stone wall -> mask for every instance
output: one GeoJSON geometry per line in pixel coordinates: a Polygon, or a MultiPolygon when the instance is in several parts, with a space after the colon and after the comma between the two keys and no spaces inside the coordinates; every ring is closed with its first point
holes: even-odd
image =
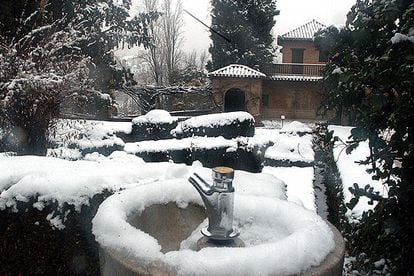
{"type": "Polygon", "coordinates": [[[294,81],[278,81],[257,79],[239,78],[212,78],[214,100],[223,112],[224,110],[224,101],[226,92],[232,88],[236,88],[245,92],[246,100],[246,111],[253,115],[257,119],[261,119],[280,118],[281,115],[285,115],[287,119],[317,119],[317,110],[322,100],[323,86],[322,82],[294,81]],[[268,106],[263,106],[262,99],[262,95],[268,95],[268,106]]]}
{"type": "Polygon", "coordinates": [[[256,117],[260,115],[260,111],[262,91],[262,79],[244,78],[212,78],[213,92],[214,99],[217,105],[224,111],[225,94],[229,90],[233,88],[239,89],[245,92],[245,97],[246,111],[256,117]]]}
{"type": "Polygon", "coordinates": [[[322,99],[322,95],[323,89],[322,82],[284,81],[279,81],[263,80],[263,95],[268,95],[269,99],[269,103],[268,107],[262,106],[262,119],[271,118],[280,118],[281,115],[285,115],[287,119],[317,119],[316,113],[322,99]]]}

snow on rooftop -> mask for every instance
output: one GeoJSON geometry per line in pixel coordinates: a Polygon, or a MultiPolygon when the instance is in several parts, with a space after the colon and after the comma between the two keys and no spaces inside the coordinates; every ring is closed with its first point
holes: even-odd
{"type": "Polygon", "coordinates": [[[321,29],[326,28],[326,25],[323,24],[313,19],[313,20],[288,32],[278,37],[279,40],[306,40],[313,39],[316,32],[321,29]]]}
{"type": "Polygon", "coordinates": [[[308,81],[315,82],[319,81],[323,79],[323,77],[319,76],[314,76],[296,75],[273,75],[269,78],[273,80],[277,80],[296,81],[308,81]]]}
{"type": "Polygon", "coordinates": [[[247,66],[243,65],[236,64],[232,64],[225,67],[219,69],[208,74],[209,77],[227,77],[248,78],[261,78],[266,77],[266,75],[262,73],[247,66]]]}

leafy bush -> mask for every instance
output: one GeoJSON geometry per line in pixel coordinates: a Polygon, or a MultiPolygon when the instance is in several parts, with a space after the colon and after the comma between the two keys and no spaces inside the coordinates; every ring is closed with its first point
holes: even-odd
{"type": "MultiPolygon", "coordinates": [[[[414,1],[397,0],[393,1],[384,1],[380,0],[366,1],[359,0],[352,8],[348,16],[346,27],[340,30],[331,27],[319,33],[317,37],[318,44],[329,52],[330,58],[325,71],[325,80],[327,95],[324,105],[326,110],[336,110],[338,119],[343,121],[343,114],[348,117],[348,122],[357,126],[352,132],[353,145],[347,151],[351,151],[360,142],[368,139],[371,153],[365,164],[371,164],[374,178],[382,181],[388,190],[388,198],[379,198],[369,194],[369,189],[353,189],[357,199],[361,196],[367,196],[378,201],[375,209],[364,214],[359,224],[352,225],[352,239],[348,240],[353,249],[351,254],[358,257],[354,263],[356,269],[370,273],[378,269],[380,263],[396,275],[410,275],[414,269],[412,258],[414,254],[414,138],[414,81],[413,77],[414,69],[414,1]]],[[[363,188],[366,183],[357,183],[363,188]]]]}

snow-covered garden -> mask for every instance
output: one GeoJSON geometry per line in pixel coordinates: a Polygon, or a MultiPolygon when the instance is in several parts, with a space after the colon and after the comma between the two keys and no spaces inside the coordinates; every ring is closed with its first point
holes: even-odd
{"type": "MultiPolygon", "coordinates": [[[[95,240],[110,244],[117,241],[107,237],[114,237],[117,227],[109,226],[105,223],[112,215],[100,222],[92,220],[100,205],[108,196],[121,192],[125,194],[133,193],[139,187],[156,185],[162,190],[162,183],[186,184],[193,190],[187,180],[188,176],[196,170],[208,180],[211,167],[226,165],[236,169],[234,184],[237,194],[242,196],[277,199],[290,202],[299,208],[328,219],[331,204],[325,193],[327,183],[317,183],[316,179],[321,179],[321,172],[317,170],[314,149],[318,134],[314,124],[308,125],[295,121],[286,123],[282,128],[273,122],[264,122],[264,127],[254,127],[254,119],[249,113],[241,112],[216,114],[185,118],[172,117],[167,111],[154,110],[143,116],[138,117],[130,122],[120,122],[73,120],[59,120],[57,129],[52,137],[53,147],[49,148],[46,157],[28,156],[16,156],[11,152],[0,153],[0,206],[4,245],[2,250],[10,250],[13,245],[20,252],[31,251],[34,244],[45,248],[41,256],[49,262],[47,267],[42,267],[31,252],[2,257],[4,261],[13,264],[35,264],[44,273],[63,265],[74,271],[89,274],[99,271],[97,244],[95,240]],[[59,247],[65,257],[61,259],[51,258],[48,252],[54,252],[53,246],[59,247]],[[30,233],[22,233],[21,227],[29,229],[30,233]],[[27,239],[26,243],[20,243],[19,239],[27,239]]],[[[347,127],[329,126],[339,138],[332,151],[343,183],[340,193],[344,195],[343,207],[351,200],[348,188],[362,178],[383,196],[387,196],[381,183],[371,181],[365,169],[354,162],[367,158],[367,148],[362,144],[348,156],[343,150],[351,128],[347,127]]],[[[289,266],[276,269],[281,274],[298,273],[312,264],[317,264],[326,256],[321,254],[321,258],[311,261],[305,257],[289,266]]],[[[244,238],[251,247],[270,234],[258,228],[246,231],[244,238]],[[249,231],[258,231],[258,237],[249,237],[249,231]]],[[[358,220],[363,212],[374,207],[362,199],[355,208],[346,212],[347,220],[358,220]]],[[[326,241],[313,248],[306,242],[298,246],[306,252],[323,252],[332,250],[326,241]]],[[[168,192],[169,186],[165,186],[165,196],[173,192],[168,192]]],[[[137,205],[143,199],[137,194],[137,205]]],[[[276,218],[269,214],[269,223],[276,218]]],[[[193,270],[183,264],[188,273],[193,270]]],[[[180,198],[189,192],[184,188],[183,193],[180,198]]],[[[30,271],[29,267],[21,271],[30,271]]],[[[126,239],[125,244],[132,243],[126,239]]],[[[268,269],[262,273],[270,273],[268,269]]]]}

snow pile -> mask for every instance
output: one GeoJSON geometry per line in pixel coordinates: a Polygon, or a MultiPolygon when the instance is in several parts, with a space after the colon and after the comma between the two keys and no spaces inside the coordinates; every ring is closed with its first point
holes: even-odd
{"type": "Polygon", "coordinates": [[[145,115],[137,117],[132,120],[132,124],[148,124],[146,123],[155,124],[170,124],[177,121],[178,119],[174,117],[171,116],[168,111],[157,109],[155,109],[150,111],[145,115]]]}
{"type": "MultiPolygon", "coordinates": [[[[355,185],[352,184],[357,183],[360,188],[364,188],[367,184],[374,188],[374,192],[379,192],[379,194],[386,197],[387,193],[386,187],[380,182],[372,179],[372,175],[365,170],[372,168],[368,165],[361,165],[356,162],[365,160],[369,155],[370,151],[367,141],[360,143],[358,147],[349,154],[346,154],[346,141],[348,141],[351,134],[352,127],[337,126],[331,125],[328,127],[329,131],[334,131],[334,136],[338,137],[339,141],[335,142],[333,152],[342,182],[345,203],[349,203],[353,196],[349,189],[355,185]]],[[[375,208],[376,202],[372,205],[368,204],[369,199],[366,197],[360,197],[358,204],[351,210],[348,209],[347,216],[351,219],[357,219],[361,217],[363,212],[375,208]]]]}
{"type": "Polygon", "coordinates": [[[279,134],[273,140],[275,141],[275,145],[268,148],[265,153],[265,158],[273,160],[310,163],[314,162],[314,152],[312,148],[312,135],[308,135],[300,136],[295,135],[279,134]]]}
{"type": "Polygon", "coordinates": [[[303,123],[296,121],[294,121],[290,123],[283,126],[279,133],[283,133],[298,134],[312,133],[312,129],[310,127],[303,123]]]}
{"type": "Polygon", "coordinates": [[[116,252],[140,264],[144,269],[148,269],[155,263],[162,267],[167,266],[179,275],[284,275],[297,274],[321,263],[334,248],[333,234],[327,224],[313,212],[306,210],[295,204],[275,198],[239,195],[236,188],[234,213],[235,217],[235,224],[241,231],[240,238],[245,242],[246,248],[206,248],[196,251],[189,249],[201,236],[199,229],[206,224],[206,220],[182,243],[180,250],[162,253],[160,244],[150,235],[130,225],[127,220],[130,215],[141,213],[146,207],[156,204],[164,204],[170,202],[175,202],[179,208],[184,208],[190,203],[202,205],[201,198],[193,187],[188,183],[177,180],[171,180],[138,187],[121,192],[110,197],[102,203],[93,221],[93,233],[101,246],[116,252]]]}
{"type": "Polygon", "coordinates": [[[191,128],[208,127],[213,127],[229,125],[233,124],[235,121],[242,122],[248,121],[255,122],[253,117],[250,113],[239,111],[241,112],[235,112],[221,113],[205,115],[197,116],[189,118],[191,119],[186,120],[181,123],[181,129],[191,128]]]}
{"type": "Polygon", "coordinates": [[[314,172],[313,167],[307,167],[303,168],[299,167],[273,167],[265,166],[263,169],[263,173],[267,173],[273,175],[278,178],[282,180],[286,185],[286,192],[288,201],[293,202],[305,208],[314,211],[316,214],[316,209],[314,187],[313,181],[314,179],[314,172]]]}

